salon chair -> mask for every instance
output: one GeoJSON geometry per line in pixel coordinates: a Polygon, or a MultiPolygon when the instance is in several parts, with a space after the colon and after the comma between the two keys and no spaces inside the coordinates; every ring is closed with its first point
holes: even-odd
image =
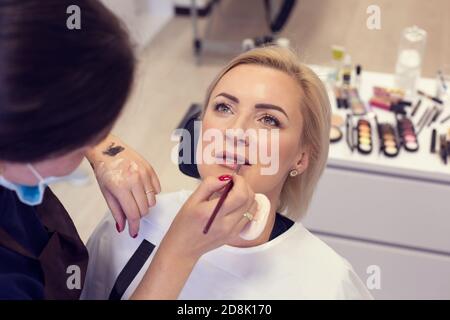
{"type": "MultiPolygon", "coordinates": [[[[201,39],[198,26],[198,16],[196,2],[195,0],[191,0],[191,8],[190,12],[192,21],[193,31],[193,47],[197,62],[199,65],[202,52],[207,49],[224,53],[227,52],[235,54],[248,47],[245,43],[251,42],[252,45],[258,47],[270,43],[276,42],[278,33],[282,31],[288,20],[296,4],[297,0],[261,0],[265,10],[266,22],[271,33],[267,35],[258,36],[252,39],[244,39],[242,43],[232,43],[221,41],[201,39]]],[[[211,10],[220,3],[220,0],[211,0],[211,10]]],[[[209,30],[211,20],[209,20],[205,30],[209,30]]]]}
{"type": "Polygon", "coordinates": [[[200,119],[200,117],[202,110],[202,106],[199,104],[192,104],[186,115],[180,123],[177,129],[184,129],[188,131],[191,138],[189,141],[184,141],[182,136],[180,137],[179,154],[179,160],[180,158],[179,167],[180,171],[186,175],[194,178],[199,179],[200,175],[198,171],[195,159],[197,140],[194,138],[198,138],[198,133],[196,134],[194,125],[195,121],[200,119]],[[188,164],[182,161],[184,150],[192,150],[188,164]],[[191,145],[185,145],[189,143],[191,145]]]}

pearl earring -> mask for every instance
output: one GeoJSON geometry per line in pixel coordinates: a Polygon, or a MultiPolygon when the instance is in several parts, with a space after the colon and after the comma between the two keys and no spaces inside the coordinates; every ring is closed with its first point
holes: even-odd
{"type": "Polygon", "coordinates": [[[289,174],[290,174],[291,177],[294,177],[298,175],[298,171],[296,169],[292,169],[294,170],[291,170],[289,174]]]}

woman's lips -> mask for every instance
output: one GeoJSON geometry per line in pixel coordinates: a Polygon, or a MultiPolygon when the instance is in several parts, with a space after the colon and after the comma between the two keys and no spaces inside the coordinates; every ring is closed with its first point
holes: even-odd
{"type": "Polygon", "coordinates": [[[216,155],[216,163],[223,166],[227,167],[233,170],[236,169],[236,168],[238,164],[245,165],[250,165],[249,161],[244,157],[236,154],[231,154],[224,152],[224,153],[220,155],[216,155]]]}
{"type": "Polygon", "coordinates": [[[215,156],[216,160],[216,164],[225,167],[234,171],[240,163],[240,165],[245,165],[249,166],[250,165],[249,161],[245,157],[235,154],[224,152],[215,156]]]}

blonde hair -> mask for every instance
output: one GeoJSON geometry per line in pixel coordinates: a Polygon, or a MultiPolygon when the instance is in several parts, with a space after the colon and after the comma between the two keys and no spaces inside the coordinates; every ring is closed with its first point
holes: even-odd
{"type": "Polygon", "coordinates": [[[232,60],[228,65],[223,68],[210,85],[207,91],[204,111],[207,106],[213,90],[224,75],[232,69],[240,65],[247,64],[259,65],[276,69],[286,73],[296,80],[300,88],[302,97],[300,103],[303,119],[303,129],[301,133],[302,144],[309,156],[309,163],[307,169],[301,174],[295,177],[288,176],[282,189],[278,211],[285,211],[287,216],[295,220],[299,219],[305,214],[311,200],[318,181],[325,167],[328,155],[329,145],[329,136],[331,117],[331,111],[330,104],[326,90],[322,82],[310,68],[300,62],[299,57],[293,50],[276,46],[261,47],[241,54],[232,60]]]}

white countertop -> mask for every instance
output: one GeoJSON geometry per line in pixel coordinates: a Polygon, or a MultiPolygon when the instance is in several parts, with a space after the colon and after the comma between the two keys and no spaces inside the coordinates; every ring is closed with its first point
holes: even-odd
{"type": "MultiPolygon", "coordinates": [[[[339,142],[330,144],[328,166],[375,173],[429,181],[440,183],[450,184],[450,165],[444,165],[438,153],[434,154],[430,153],[431,135],[432,126],[424,128],[418,137],[419,147],[418,152],[408,152],[402,147],[397,157],[393,158],[386,157],[383,153],[379,153],[379,141],[373,116],[368,115],[363,117],[371,122],[374,138],[373,151],[368,155],[361,154],[356,150],[351,152],[345,140],[345,127],[343,129],[344,137],[339,142]]],[[[372,93],[373,86],[394,87],[394,74],[362,71],[360,96],[367,106],[372,93]]],[[[396,127],[396,123],[394,113],[376,108],[371,109],[377,114],[378,122],[388,122],[396,127]]],[[[431,94],[435,93],[435,83],[434,79],[421,78],[417,88],[431,94]]],[[[415,125],[428,106],[433,106],[433,102],[423,97],[419,110],[412,119],[415,125]]],[[[329,92],[333,113],[340,114],[345,118],[346,110],[337,108],[334,94],[331,87],[327,85],[329,92]]],[[[328,68],[312,65],[311,67],[325,82],[328,68]]],[[[450,120],[441,126],[438,121],[434,125],[438,130],[438,134],[446,132],[450,125],[450,120]]],[[[450,106],[447,104],[439,119],[443,118],[450,114],[450,106]]],[[[439,151],[439,140],[437,136],[437,151],[439,151]]],[[[413,105],[417,100],[413,100],[413,105]]]]}

